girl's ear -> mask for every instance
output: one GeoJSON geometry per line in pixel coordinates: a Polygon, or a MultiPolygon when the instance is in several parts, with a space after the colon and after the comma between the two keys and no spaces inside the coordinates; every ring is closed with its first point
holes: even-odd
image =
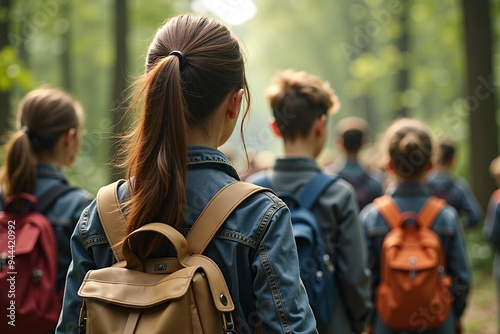
{"type": "Polygon", "coordinates": [[[239,112],[240,108],[240,103],[245,90],[242,89],[238,89],[229,95],[229,99],[228,101],[226,114],[229,119],[234,119],[238,117],[239,112]]]}
{"type": "Polygon", "coordinates": [[[70,146],[76,138],[76,129],[74,128],[72,128],[67,131],[67,132],[63,134],[63,146],[66,148],[70,146]]]}
{"type": "Polygon", "coordinates": [[[281,138],[282,136],[281,131],[280,133],[279,127],[275,119],[273,118],[272,117],[269,121],[269,125],[273,133],[277,138],[281,138]]]}

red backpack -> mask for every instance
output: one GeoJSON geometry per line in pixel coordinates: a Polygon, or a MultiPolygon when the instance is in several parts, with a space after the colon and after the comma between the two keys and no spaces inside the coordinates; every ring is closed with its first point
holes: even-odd
{"type": "Polygon", "coordinates": [[[11,196],[5,201],[3,211],[0,211],[0,308],[2,312],[2,321],[0,321],[0,332],[13,334],[20,333],[46,333],[55,329],[61,308],[61,294],[56,290],[58,261],[57,246],[52,226],[48,218],[41,213],[46,211],[55,201],[60,196],[72,188],[64,184],[52,188],[40,197],[40,203],[32,194],[22,193],[11,196]]]}
{"type": "Polygon", "coordinates": [[[438,327],[444,323],[449,313],[454,298],[450,289],[451,285],[451,278],[445,272],[445,257],[440,238],[429,228],[446,204],[444,200],[432,197],[428,200],[418,215],[412,212],[401,212],[391,197],[386,195],[376,199],[374,203],[380,213],[391,229],[383,240],[380,264],[380,283],[376,291],[375,300],[377,313],[387,326],[394,329],[415,330],[438,327]]]}

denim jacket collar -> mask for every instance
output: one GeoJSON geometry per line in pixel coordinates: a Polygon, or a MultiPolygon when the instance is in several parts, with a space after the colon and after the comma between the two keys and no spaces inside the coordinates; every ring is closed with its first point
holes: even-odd
{"type": "Polygon", "coordinates": [[[388,193],[392,196],[413,196],[417,195],[428,196],[430,195],[429,191],[425,185],[420,183],[408,182],[404,182],[406,183],[401,183],[394,186],[388,193]]]}
{"type": "Polygon", "coordinates": [[[321,170],[317,163],[314,159],[305,157],[292,157],[290,158],[280,158],[276,160],[274,169],[279,170],[291,170],[295,169],[303,171],[307,169],[317,171],[321,171],[321,170]]]}
{"type": "Polygon", "coordinates": [[[240,180],[239,176],[229,160],[222,152],[216,149],[210,147],[202,146],[188,146],[188,156],[187,161],[188,169],[206,168],[210,168],[222,171],[234,178],[240,180]]]}
{"type": "Polygon", "coordinates": [[[52,165],[48,164],[38,163],[36,167],[37,174],[39,178],[51,179],[55,179],[60,180],[66,183],[67,183],[66,177],[64,175],[62,171],[58,168],[52,165]]]}

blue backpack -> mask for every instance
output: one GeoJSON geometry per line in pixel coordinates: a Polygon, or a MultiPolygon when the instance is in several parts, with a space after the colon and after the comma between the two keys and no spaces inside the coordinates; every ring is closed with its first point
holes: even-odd
{"type": "MultiPolygon", "coordinates": [[[[319,197],[337,178],[336,176],[328,176],[322,173],[318,173],[295,195],[291,193],[277,191],[277,195],[288,205],[291,213],[292,228],[298,252],[300,271],[300,275],[307,292],[310,304],[319,327],[328,325],[333,319],[336,289],[335,284],[334,267],[329,255],[316,217],[311,209],[319,197]]],[[[264,176],[252,182],[258,185],[268,188],[273,189],[272,183],[268,176],[264,176]]]]}

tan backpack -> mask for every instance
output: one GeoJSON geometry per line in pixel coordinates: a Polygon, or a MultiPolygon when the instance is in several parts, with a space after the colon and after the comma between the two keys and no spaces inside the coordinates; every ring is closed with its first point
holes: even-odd
{"type": "MultiPolygon", "coordinates": [[[[267,189],[243,182],[234,182],[221,189],[206,206],[196,221],[186,238],[174,228],[164,223],[155,222],[144,226],[126,236],[121,249],[112,247],[117,263],[111,267],[88,271],[78,292],[79,296],[84,299],[80,314],[80,326],[87,334],[100,333],[153,333],[236,333],[232,316],[234,305],[223,275],[217,265],[208,257],[201,255],[219,228],[230,214],[240,203],[253,194],[267,189]],[[128,241],[132,235],[145,232],[162,234],[172,244],[176,252],[176,258],[162,258],[148,259],[141,262],[131,249],[128,241]]],[[[125,181],[121,180],[102,188],[97,195],[97,206],[100,219],[111,246],[116,245],[122,240],[124,224],[124,219],[117,196],[117,188],[125,181]]]]}
{"type": "Polygon", "coordinates": [[[412,212],[401,213],[396,204],[390,196],[385,195],[375,200],[374,204],[391,229],[384,239],[382,246],[380,265],[380,283],[376,291],[375,299],[377,312],[385,324],[393,329],[418,330],[437,327],[443,324],[447,317],[454,299],[451,290],[451,279],[445,272],[445,258],[440,239],[430,228],[437,216],[442,210],[446,204],[444,200],[432,197],[428,200],[418,215],[412,212]],[[414,224],[407,224],[410,220],[414,224]]]}

